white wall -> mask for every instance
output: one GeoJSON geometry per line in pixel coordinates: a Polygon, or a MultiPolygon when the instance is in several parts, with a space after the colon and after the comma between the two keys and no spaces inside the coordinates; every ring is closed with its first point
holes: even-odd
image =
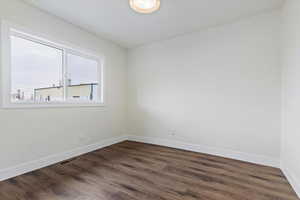
{"type": "MultiPolygon", "coordinates": [[[[24,163],[91,144],[122,135],[127,127],[129,134],[154,138],[173,140],[219,149],[231,150],[249,155],[259,155],[277,162],[280,152],[281,104],[280,37],[280,12],[276,11],[242,20],[238,22],[183,36],[131,50],[127,61],[127,51],[108,41],[101,39],[74,26],[25,4],[17,0],[0,0],[0,19],[4,19],[69,43],[104,54],[106,58],[106,97],[107,107],[90,108],[0,109],[0,171],[24,163]],[[127,77],[129,81],[129,88],[127,88],[127,77]],[[129,94],[127,99],[127,89],[129,94]]],[[[297,145],[297,128],[298,100],[296,84],[298,83],[297,48],[300,44],[298,37],[299,29],[296,25],[299,17],[297,10],[300,6],[298,0],[290,0],[285,8],[286,30],[285,55],[286,78],[288,77],[286,94],[286,121],[284,139],[283,157],[286,165],[299,178],[299,149],[297,145]]]]}
{"type": "Polygon", "coordinates": [[[284,83],[283,98],[284,102],[283,111],[283,121],[282,154],[282,166],[298,194],[300,197],[300,144],[299,146],[300,138],[300,25],[300,0],[287,0],[283,10],[283,28],[284,32],[283,49],[283,77],[284,83]]]}
{"type": "Polygon", "coordinates": [[[182,36],[165,41],[134,49],[129,52],[129,114],[130,118],[129,133],[158,139],[170,139],[188,143],[245,153],[249,155],[258,155],[267,157],[275,162],[279,160],[280,148],[281,116],[281,80],[280,55],[280,11],[275,11],[268,14],[264,14],[239,21],[235,23],[217,27],[191,34],[182,36]],[[170,135],[173,129],[175,132],[175,136],[170,135]]]}
{"type": "Polygon", "coordinates": [[[0,0],[0,19],[4,19],[25,27],[31,28],[34,32],[40,32],[53,38],[68,42],[80,47],[101,53],[105,56],[106,66],[106,93],[107,107],[102,107],[80,108],[18,109],[8,110],[0,109],[0,171],[7,168],[26,162],[31,161],[51,155],[67,151],[90,144],[100,142],[105,139],[115,137],[124,134],[126,106],[127,102],[126,92],[127,70],[127,51],[108,41],[102,40],[97,37],[59,19],[23,3],[17,0],[0,0]]]}

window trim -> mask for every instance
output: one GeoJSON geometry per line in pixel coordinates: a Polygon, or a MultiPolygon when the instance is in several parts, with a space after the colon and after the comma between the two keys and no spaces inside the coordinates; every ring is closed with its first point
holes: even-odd
{"type": "MultiPolygon", "coordinates": [[[[20,26],[11,23],[7,21],[1,21],[1,48],[2,68],[1,72],[2,84],[2,94],[1,103],[3,108],[39,108],[62,107],[92,107],[105,106],[105,71],[104,64],[105,60],[103,56],[89,50],[84,49],[65,42],[58,42],[59,40],[54,39],[44,35],[40,33],[34,33],[20,26]],[[73,101],[67,100],[63,101],[51,102],[11,102],[11,42],[10,38],[12,35],[44,45],[64,51],[63,52],[63,68],[62,75],[66,77],[66,71],[64,71],[67,67],[66,58],[69,53],[86,58],[92,59],[98,62],[98,78],[100,87],[98,87],[99,101],[73,101]]],[[[66,87],[66,78],[64,78],[64,87],[66,87]]]]}

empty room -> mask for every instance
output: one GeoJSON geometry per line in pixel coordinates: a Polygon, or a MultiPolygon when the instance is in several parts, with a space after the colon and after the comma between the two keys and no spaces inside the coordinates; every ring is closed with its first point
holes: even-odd
{"type": "Polygon", "coordinates": [[[0,200],[300,200],[300,0],[65,0],[0,0],[0,200]]]}

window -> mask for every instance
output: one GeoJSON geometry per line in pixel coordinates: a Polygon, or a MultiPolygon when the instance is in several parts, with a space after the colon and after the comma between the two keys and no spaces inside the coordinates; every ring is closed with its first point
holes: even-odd
{"type": "Polygon", "coordinates": [[[64,97],[62,83],[63,51],[58,49],[35,42],[12,35],[10,38],[11,40],[11,90],[10,94],[11,98],[11,102],[17,103],[18,102],[38,102],[63,101],[64,97]]]}
{"type": "Polygon", "coordinates": [[[97,78],[98,70],[98,63],[94,60],[89,59],[70,53],[67,55],[68,59],[68,74],[69,74],[67,82],[68,89],[67,98],[70,100],[78,99],[85,100],[96,100],[98,96],[98,76],[97,78]]]}
{"type": "Polygon", "coordinates": [[[3,58],[3,79],[4,83],[3,94],[3,103],[4,107],[26,107],[63,106],[80,106],[103,105],[103,71],[102,60],[100,57],[75,48],[66,47],[32,35],[20,30],[3,22],[2,50],[3,58]]]}

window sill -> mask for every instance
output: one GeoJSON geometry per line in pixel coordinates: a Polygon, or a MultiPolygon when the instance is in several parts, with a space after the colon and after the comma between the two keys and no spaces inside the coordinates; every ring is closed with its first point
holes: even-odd
{"type": "Polygon", "coordinates": [[[26,109],[45,108],[72,108],[89,107],[103,107],[107,106],[103,103],[94,102],[90,103],[80,102],[63,102],[57,103],[51,102],[53,103],[13,103],[5,104],[1,107],[4,109],[26,109]]]}

